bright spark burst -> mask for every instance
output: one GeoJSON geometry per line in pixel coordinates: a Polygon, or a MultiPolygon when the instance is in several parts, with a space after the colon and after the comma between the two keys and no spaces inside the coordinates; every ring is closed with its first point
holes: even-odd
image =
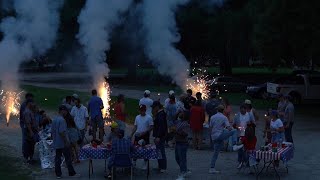
{"type": "Polygon", "coordinates": [[[203,74],[202,72],[206,72],[206,70],[198,69],[193,68],[192,73],[193,77],[188,79],[187,80],[186,88],[191,90],[196,93],[196,92],[200,92],[202,94],[202,98],[204,99],[208,99],[210,95],[210,88],[208,84],[206,78],[207,80],[208,76],[203,74]]]}
{"type": "Polygon", "coordinates": [[[13,91],[7,91],[1,90],[0,97],[1,95],[1,99],[2,107],[4,107],[6,116],[7,126],[9,125],[10,118],[13,114],[13,116],[17,116],[19,115],[20,101],[20,97],[23,92],[22,91],[18,93],[13,91]]]}
{"type": "Polygon", "coordinates": [[[111,104],[110,106],[111,96],[110,98],[111,92],[110,87],[108,83],[106,82],[104,82],[100,84],[99,91],[99,95],[101,98],[103,102],[104,106],[104,108],[102,110],[103,118],[110,118],[110,110],[111,104]]]}

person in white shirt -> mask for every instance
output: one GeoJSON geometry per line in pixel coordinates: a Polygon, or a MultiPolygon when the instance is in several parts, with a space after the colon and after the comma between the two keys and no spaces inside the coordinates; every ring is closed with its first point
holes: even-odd
{"type": "Polygon", "coordinates": [[[247,111],[251,117],[253,119],[255,120],[253,121],[257,121],[259,120],[259,116],[255,109],[253,108],[251,100],[247,100],[249,99],[245,100],[244,104],[246,105],[247,111]]]}
{"type": "MultiPolygon", "coordinates": [[[[172,90],[170,90],[168,94],[168,98],[166,99],[164,104],[164,108],[166,108],[170,101],[170,97],[173,96],[175,96],[175,92],[172,90]]],[[[175,99],[175,102],[177,102],[177,99],[175,99]]]]}
{"type": "Polygon", "coordinates": [[[74,100],[75,106],[71,109],[71,113],[70,113],[73,117],[77,128],[80,132],[80,136],[79,144],[82,144],[84,138],[87,130],[87,126],[89,121],[89,117],[87,108],[81,104],[81,103],[80,99],[76,99],[74,100]]]}
{"type": "Polygon", "coordinates": [[[215,168],[216,161],[221,150],[223,146],[224,141],[230,137],[232,137],[233,145],[233,150],[236,151],[243,147],[243,145],[239,145],[239,146],[236,145],[237,141],[237,130],[232,128],[229,123],[228,119],[223,113],[224,109],[224,105],[219,105],[217,108],[217,113],[211,117],[209,127],[210,125],[211,133],[211,138],[213,142],[214,147],[214,151],[211,162],[209,172],[211,174],[220,173],[215,168]]]}
{"type": "Polygon", "coordinates": [[[152,109],[151,107],[153,103],[153,101],[150,97],[151,92],[149,90],[145,90],[144,95],[144,97],[140,99],[139,104],[139,106],[144,105],[146,106],[146,114],[152,117],[152,109]]]}
{"type": "Polygon", "coordinates": [[[233,128],[238,129],[238,136],[240,137],[245,135],[245,129],[247,128],[247,124],[251,123],[255,123],[254,119],[253,118],[246,110],[246,105],[241,105],[240,107],[240,111],[234,118],[233,128]]]}
{"type": "Polygon", "coordinates": [[[270,129],[271,131],[272,137],[271,142],[274,143],[282,143],[284,140],[284,130],[285,132],[284,126],[281,120],[278,115],[278,111],[276,110],[272,110],[271,115],[270,129]]]}
{"type": "MultiPolygon", "coordinates": [[[[134,126],[131,136],[131,140],[134,135],[134,144],[140,144],[141,141],[144,141],[144,145],[149,144],[150,144],[150,134],[153,129],[154,124],[153,119],[150,115],[146,114],[146,106],[144,105],[140,105],[139,109],[140,113],[140,115],[137,115],[135,119],[134,126]]],[[[144,165],[142,169],[147,169],[147,159],[145,159],[144,165]]],[[[134,159],[133,161],[134,167],[136,164],[136,159],[134,159]]]]}

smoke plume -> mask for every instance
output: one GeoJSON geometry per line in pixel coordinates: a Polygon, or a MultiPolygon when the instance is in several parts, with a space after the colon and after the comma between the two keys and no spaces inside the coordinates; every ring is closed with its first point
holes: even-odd
{"type": "Polygon", "coordinates": [[[39,56],[44,54],[54,45],[56,38],[59,25],[59,10],[63,4],[63,0],[13,0],[13,7],[16,13],[16,17],[8,17],[2,20],[0,25],[0,29],[3,33],[3,38],[0,44],[0,77],[2,81],[2,86],[9,88],[17,88],[18,81],[17,74],[19,66],[23,61],[28,60],[33,57],[39,56]]]}
{"type": "Polygon", "coordinates": [[[143,9],[144,13],[143,17],[143,21],[144,27],[146,31],[146,45],[145,52],[148,57],[157,68],[160,74],[170,76],[176,84],[183,88],[185,87],[186,80],[188,77],[187,69],[189,69],[189,63],[181,52],[175,48],[175,43],[180,42],[180,36],[177,29],[176,25],[175,16],[175,12],[178,6],[188,3],[188,0],[145,0],[144,2],[143,9]]]}
{"type": "Polygon", "coordinates": [[[133,0],[87,0],[86,4],[79,17],[78,18],[78,22],[80,25],[79,33],[77,37],[79,41],[83,46],[84,53],[85,53],[89,70],[94,78],[94,85],[100,82],[104,76],[108,76],[110,70],[109,69],[108,64],[104,63],[106,59],[106,55],[105,51],[108,51],[110,48],[110,35],[114,27],[120,23],[121,23],[120,15],[128,9],[132,1],[133,0]]]}

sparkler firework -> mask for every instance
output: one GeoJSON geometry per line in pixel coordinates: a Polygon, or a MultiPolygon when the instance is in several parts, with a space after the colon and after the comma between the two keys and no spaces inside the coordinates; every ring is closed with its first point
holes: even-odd
{"type": "Polygon", "coordinates": [[[19,92],[19,93],[12,91],[7,91],[1,90],[0,97],[1,95],[1,102],[2,106],[4,109],[6,116],[7,127],[9,125],[10,118],[12,115],[17,116],[19,115],[20,99],[20,95],[24,92],[19,92]]]}

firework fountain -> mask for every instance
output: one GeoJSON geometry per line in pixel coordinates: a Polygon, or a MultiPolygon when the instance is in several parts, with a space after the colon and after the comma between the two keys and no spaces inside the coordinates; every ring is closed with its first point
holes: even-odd
{"type": "Polygon", "coordinates": [[[82,10],[78,19],[80,26],[79,33],[77,37],[80,43],[83,47],[83,50],[86,56],[86,60],[89,70],[92,75],[94,81],[93,86],[98,87],[98,91],[99,95],[102,99],[104,104],[103,115],[105,119],[110,119],[110,95],[111,93],[109,85],[105,78],[108,77],[109,71],[110,71],[108,66],[105,62],[107,58],[106,53],[110,48],[110,34],[115,26],[121,23],[120,18],[121,13],[126,12],[131,4],[132,0],[87,0],[85,6],[82,10]]]}

